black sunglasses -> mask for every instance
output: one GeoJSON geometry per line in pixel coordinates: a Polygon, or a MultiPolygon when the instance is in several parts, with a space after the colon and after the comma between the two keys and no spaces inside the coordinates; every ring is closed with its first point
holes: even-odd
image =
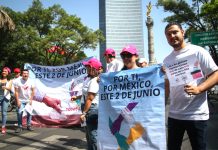
{"type": "Polygon", "coordinates": [[[105,56],[104,54],[104,57],[108,56],[110,58],[115,57],[110,54],[106,54],[105,56]]]}
{"type": "Polygon", "coordinates": [[[126,58],[131,58],[133,55],[130,53],[123,53],[125,54],[121,54],[121,58],[123,59],[126,58]]]}

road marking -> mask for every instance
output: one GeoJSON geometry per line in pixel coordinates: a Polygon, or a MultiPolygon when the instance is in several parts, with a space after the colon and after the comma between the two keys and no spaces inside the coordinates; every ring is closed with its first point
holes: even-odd
{"type": "Polygon", "coordinates": [[[21,141],[27,139],[25,138],[29,138],[39,135],[39,133],[29,132],[22,134],[16,134],[18,135],[4,140],[1,142],[5,142],[0,144],[0,148],[7,147],[5,146],[20,142],[21,141]]]}
{"type": "Polygon", "coordinates": [[[41,140],[40,142],[35,142],[31,144],[28,146],[22,147],[16,150],[25,150],[23,149],[28,150],[36,150],[36,149],[48,147],[53,148],[57,148],[56,145],[52,145],[57,142],[58,142],[60,138],[67,138],[68,136],[57,135],[54,135],[50,136],[41,140]]]}

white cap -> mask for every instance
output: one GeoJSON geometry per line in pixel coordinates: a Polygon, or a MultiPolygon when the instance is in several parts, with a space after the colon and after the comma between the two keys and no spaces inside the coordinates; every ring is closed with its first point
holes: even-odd
{"type": "Polygon", "coordinates": [[[139,63],[147,62],[146,59],[147,58],[141,58],[138,60],[138,64],[139,63]]]}

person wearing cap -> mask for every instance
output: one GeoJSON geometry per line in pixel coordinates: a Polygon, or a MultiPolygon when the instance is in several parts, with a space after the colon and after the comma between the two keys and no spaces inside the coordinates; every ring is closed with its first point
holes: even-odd
{"type": "Polygon", "coordinates": [[[138,66],[142,68],[145,67],[149,66],[148,65],[147,60],[146,62],[146,58],[140,58],[138,61],[138,66]]]}
{"type": "Polygon", "coordinates": [[[20,68],[14,68],[14,71],[13,71],[15,74],[15,78],[21,77],[20,76],[21,71],[20,68]]]}
{"type": "Polygon", "coordinates": [[[12,80],[12,89],[11,90],[13,94],[14,92],[14,85],[17,79],[21,78],[20,74],[21,72],[22,71],[18,68],[15,68],[13,71],[15,75],[13,79],[12,80]]]}
{"type": "Polygon", "coordinates": [[[116,56],[114,49],[110,48],[107,48],[104,54],[104,57],[106,61],[107,65],[106,72],[111,72],[120,71],[123,67],[123,63],[117,59],[116,60],[115,54],[116,56]]]}
{"type": "MultiPolygon", "coordinates": [[[[14,93],[15,93],[14,86],[16,84],[16,80],[22,77],[20,76],[21,72],[20,68],[14,68],[13,72],[14,72],[15,75],[13,79],[12,80],[11,96],[14,98],[15,98],[14,93]]],[[[19,116],[18,111],[18,107],[16,107],[17,117],[17,121],[18,119],[18,114],[19,116]]],[[[19,124],[16,123],[13,125],[17,126],[19,124]]]]}
{"type": "MultiPolygon", "coordinates": [[[[112,134],[116,133],[116,137],[117,141],[122,144],[123,147],[126,147],[127,150],[130,144],[131,145],[134,147],[135,142],[134,144],[133,140],[137,138],[137,140],[142,140],[141,142],[145,141],[144,137],[147,137],[146,132],[149,132],[147,131],[145,132],[144,128],[141,124],[136,121],[133,115],[130,115],[130,110],[128,107],[122,110],[121,109],[122,114],[121,116],[125,118],[128,118],[129,121],[127,121],[130,128],[129,136],[125,138],[122,134],[120,133],[122,132],[118,131],[116,127],[114,129],[112,126],[111,130],[112,134]],[[141,136],[137,137],[134,135],[137,135],[134,133],[136,133],[141,136]],[[124,137],[124,138],[118,138],[120,137],[124,137]]],[[[123,48],[120,54],[122,59],[123,59],[124,66],[122,70],[130,70],[139,68],[139,66],[137,64],[138,56],[138,52],[135,46],[133,45],[127,45],[127,46],[123,48]]],[[[120,126],[122,122],[122,119],[120,122],[119,118],[116,123],[116,126],[120,126]]],[[[147,143],[145,144],[152,144],[149,138],[146,138],[147,143]]],[[[132,103],[133,106],[137,104],[138,103],[132,103]]]]}
{"type": "Polygon", "coordinates": [[[124,65],[124,68],[123,66],[122,70],[126,70],[140,68],[137,66],[138,54],[136,47],[133,45],[127,45],[127,46],[123,48],[120,54],[121,57],[123,61],[124,65]]]}
{"type": "MultiPolygon", "coordinates": [[[[81,94],[77,95],[76,92],[73,91],[75,84],[76,83],[72,82],[71,87],[72,93],[70,93],[71,95],[71,100],[73,101],[79,99],[81,100],[81,109],[82,111],[85,105],[85,100],[83,96],[81,94]]],[[[86,84],[87,86],[87,84],[90,80],[91,79],[89,74],[85,77],[84,78],[82,84],[82,90],[86,84]]],[[[96,59],[95,58],[91,58],[91,59],[87,61],[89,64],[93,64],[91,63],[96,61],[96,59]]],[[[101,73],[104,71],[99,70],[100,73],[101,71],[101,73]]],[[[83,64],[85,67],[84,63],[87,63],[85,62],[83,62],[83,64]]],[[[103,70],[103,67],[102,68],[103,70]]],[[[78,83],[77,84],[78,86],[78,83]]]]}
{"type": "Polygon", "coordinates": [[[11,72],[10,68],[6,67],[5,66],[2,70],[0,82],[0,103],[1,107],[2,121],[2,128],[1,133],[4,134],[6,133],[6,127],[7,115],[7,111],[9,103],[11,96],[10,92],[12,84],[12,82],[9,78],[9,75],[11,72]]]}
{"type": "Polygon", "coordinates": [[[85,126],[86,132],[86,136],[87,140],[88,150],[97,150],[97,131],[98,117],[98,113],[99,93],[99,76],[102,71],[102,65],[100,61],[94,58],[91,58],[89,61],[85,62],[83,62],[83,64],[87,69],[87,73],[90,78],[87,83],[83,86],[82,93],[82,97],[83,97],[85,101],[85,105],[82,111],[83,112],[80,118],[82,123],[86,121],[86,128],[85,126]]]}

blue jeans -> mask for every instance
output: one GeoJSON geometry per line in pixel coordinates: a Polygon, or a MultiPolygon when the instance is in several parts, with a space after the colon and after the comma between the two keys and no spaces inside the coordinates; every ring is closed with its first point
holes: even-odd
{"type": "Polygon", "coordinates": [[[168,118],[168,150],[180,150],[182,143],[185,130],[186,131],[189,137],[191,145],[193,150],[206,150],[206,140],[207,124],[207,120],[201,120],[197,121],[193,120],[179,120],[171,118],[168,118]]]}
{"type": "Polygon", "coordinates": [[[86,120],[86,125],[85,130],[86,128],[86,137],[88,145],[88,150],[97,150],[97,133],[98,117],[98,110],[95,104],[91,104],[91,106],[88,112],[87,111],[86,120]]]}
{"type": "MultiPolygon", "coordinates": [[[[18,108],[18,127],[22,127],[22,119],[23,111],[22,111],[25,107],[27,103],[28,102],[21,102],[20,108],[18,108]]],[[[27,126],[31,126],[31,120],[32,118],[31,113],[30,115],[27,111],[27,126]]]]}
{"type": "Polygon", "coordinates": [[[4,97],[1,101],[0,99],[1,110],[2,116],[2,126],[4,127],[6,125],[7,117],[7,111],[9,104],[9,100],[8,99],[4,97]]]}

